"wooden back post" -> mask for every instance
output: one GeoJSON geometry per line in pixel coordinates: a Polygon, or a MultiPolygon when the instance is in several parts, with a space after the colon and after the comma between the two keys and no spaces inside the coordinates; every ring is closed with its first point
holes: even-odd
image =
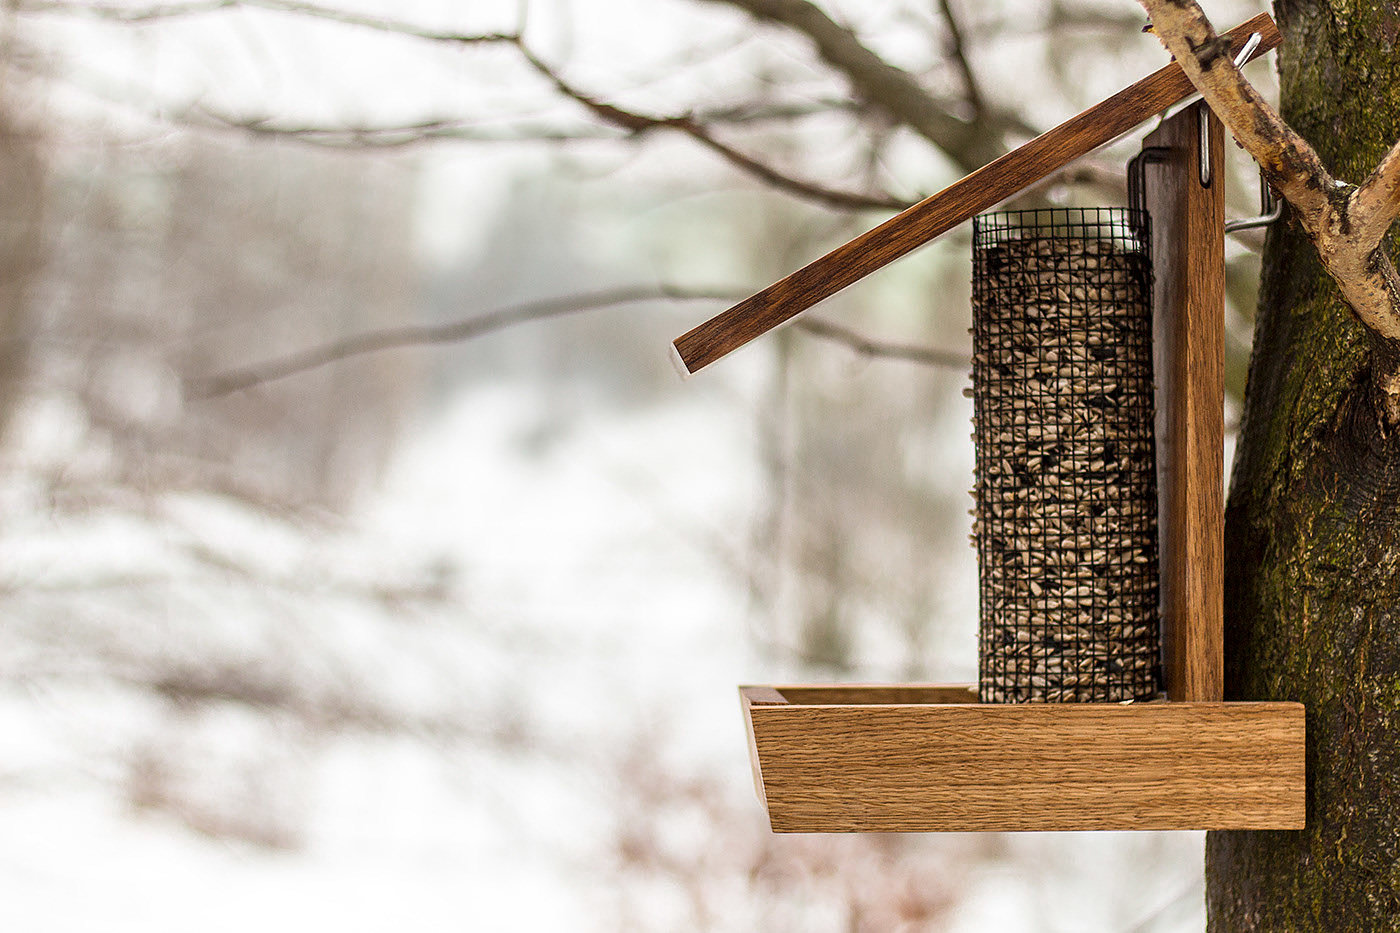
{"type": "Polygon", "coordinates": [[[1161,160],[1146,165],[1146,202],[1152,217],[1154,284],[1154,365],[1156,385],[1161,575],[1164,669],[1168,698],[1177,701],[1219,701],[1223,699],[1223,463],[1224,151],[1222,125],[1201,102],[1168,119],[1144,140],[1144,147],[1160,147],[1161,160]],[[1206,133],[1210,167],[1209,185],[1201,184],[1201,131],[1206,133]]]}

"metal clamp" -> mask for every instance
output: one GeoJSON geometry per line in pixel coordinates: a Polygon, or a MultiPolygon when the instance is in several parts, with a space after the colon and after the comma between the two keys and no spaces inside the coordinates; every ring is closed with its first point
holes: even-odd
{"type": "Polygon", "coordinates": [[[1261,170],[1260,175],[1260,192],[1261,214],[1255,217],[1226,222],[1224,229],[1226,233],[1268,226],[1279,220],[1283,213],[1283,201],[1277,196],[1261,170]]]}

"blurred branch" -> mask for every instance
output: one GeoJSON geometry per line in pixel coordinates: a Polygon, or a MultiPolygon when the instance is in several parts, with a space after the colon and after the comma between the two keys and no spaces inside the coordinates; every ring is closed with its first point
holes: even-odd
{"type": "MultiPolygon", "coordinates": [[[[235,393],[353,357],[395,349],[460,343],[520,324],[628,304],[650,301],[737,301],[748,293],[729,290],[692,290],[663,285],[630,287],[523,303],[465,319],[432,325],[410,325],[367,331],[270,360],[228,370],[206,377],[186,377],[186,396],[207,399],[235,393]]],[[[966,370],[970,364],[966,355],[940,349],[878,341],[841,326],[818,320],[803,320],[793,326],[813,336],[842,344],[859,354],[966,370]]]]}
{"type": "Polygon", "coordinates": [[[981,120],[985,108],[980,86],[971,67],[967,53],[965,37],[959,20],[952,7],[951,0],[939,0],[941,13],[949,34],[950,52],[962,76],[967,99],[977,119],[981,120]]]}
{"type": "Polygon", "coordinates": [[[955,369],[965,373],[970,371],[971,361],[967,354],[925,346],[888,343],[870,338],[856,331],[823,320],[811,318],[800,318],[792,324],[797,329],[818,338],[842,344],[852,351],[863,356],[902,360],[928,365],[955,369]]]}
{"type": "Polygon", "coordinates": [[[973,122],[961,120],[938,101],[907,72],[886,62],[858,38],[853,29],[839,24],[809,0],[709,0],[737,7],[761,21],[781,25],[810,39],[821,59],[847,78],[858,96],[940,148],[965,171],[972,171],[1004,152],[1001,137],[1004,132],[1028,130],[1020,117],[1008,111],[984,112],[973,122]]]}
{"type": "Polygon", "coordinates": [[[65,0],[20,0],[15,7],[18,13],[56,13],[84,15],[121,23],[140,23],[241,9],[254,8],[308,17],[398,34],[427,41],[457,45],[502,44],[517,44],[520,38],[518,31],[474,34],[432,30],[403,21],[359,14],[346,10],[290,0],[193,0],[186,3],[160,4],[142,7],[128,7],[102,3],[76,3],[65,0]]]}
{"type": "Polygon", "coordinates": [[[71,3],[60,0],[27,0],[13,5],[14,11],[24,14],[39,14],[54,13],[83,15],[118,22],[135,23],[209,14],[239,6],[234,0],[211,0],[204,2],[161,4],[144,7],[126,7],[104,4],[71,3]]]}
{"type": "Polygon", "coordinates": [[[1017,205],[1038,206],[1048,191],[1058,187],[1068,187],[1094,192],[1109,200],[1123,200],[1126,195],[1126,178],[1120,166],[1112,166],[1092,161],[1088,161],[1069,166],[1050,175],[1021,191],[1001,209],[1014,209],[1017,205]]]}
{"type": "Polygon", "coordinates": [[[199,105],[166,118],[174,121],[204,128],[238,130],[252,135],[287,138],[311,145],[333,148],[360,148],[383,149],[402,148],[439,141],[456,141],[478,143],[545,142],[558,143],[582,140],[616,139],[615,135],[600,128],[561,129],[544,127],[497,131],[486,130],[462,120],[434,119],[399,124],[365,125],[329,125],[277,123],[271,116],[239,117],[199,105]]]}
{"type": "Polygon", "coordinates": [[[1143,26],[1143,18],[1139,13],[1110,9],[1087,7],[1078,3],[1070,4],[1058,0],[1051,4],[1046,24],[1047,30],[1053,32],[1079,29],[1123,33],[1134,33],[1143,26]]]}
{"type": "Polygon", "coordinates": [[[517,46],[528,63],[552,84],[559,93],[579,103],[596,117],[633,135],[639,135],[656,130],[667,129],[683,133],[719,154],[736,167],[778,189],[844,209],[878,209],[901,210],[912,202],[884,196],[874,196],[828,189],[796,178],[733,148],[715,137],[709,127],[690,115],[660,116],[646,115],[599,100],[568,83],[558,72],[535,55],[524,42],[516,42],[517,46]]]}
{"type": "Polygon", "coordinates": [[[965,30],[965,44],[974,48],[1003,42],[1010,37],[1021,39],[1037,37],[1063,38],[1085,33],[1107,34],[1114,37],[1135,36],[1144,24],[1144,16],[1134,12],[1120,12],[1115,9],[1093,9],[1056,2],[1051,4],[1038,21],[1033,18],[1028,22],[1022,9],[1010,14],[999,14],[991,10],[978,18],[975,26],[965,30]]]}
{"type": "Polygon", "coordinates": [[[830,98],[812,101],[739,103],[696,109],[693,115],[695,119],[708,125],[729,124],[746,124],[798,120],[812,116],[833,113],[855,113],[859,111],[860,104],[847,98],[830,98]]]}
{"type": "MultiPolygon", "coordinates": [[[[1006,131],[1033,132],[1014,112],[978,110],[978,119],[970,123],[957,117],[906,72],[884,61],[858,39],[854,31],[835,22],[808,0],[710,0],[735,5],[761,20],[778,24],[809,37],[823,60],[847,77],[861,97],[943,150],[967,171],[981,166],[1004,151],[999,137],[1006,131]]],[[[309,17],[452,45],[509,44],[521,49],[535,67],[560,86],[557,76],[526,49],[520,31],[473,34],[437,31],[399,20],[366,15],[296,0],[205,0],[137,7],[58,0],[20,0],[17,10],[23,13],[62,13],[92,16],[118,22],[139,23],[246,8],[254,8],[309,17]]],[[[589,107],[597,116],[633,132],[667,126],[686,132],[741,167],[776,185],[785,178],[760,164],[713,139],[693,117],[647,118],[644,128],[634,115],[621,111],[609,114],[595,107],[595,100],[561,86],[560,90],[589,107]]],[[[981,100],[973,89],[969,99],[981,100]]],[[[905,206],[886,203],[872,206],[905,206]]]]}
{"type": "MultiPolygon", "coordinates": [[[[239,117],[201,104],[171,115],[165,119],[203,128],[239,130],[253,135],[282,137],[329,148],[402,148],[439,141],[460,141],[478,143],[546,142],[551,143],[617,139],[616,135],[608,129],[592,126],[565,129],[556,127],[521,127],[503,130],[488,130],[462,119],[440,118],[393,124],[329,124],[279,123],[272,116],[239,117]]],[[[842,100],[813,102],[732,104],[694,112],[694,121],[711,126],[725,124],[747,125],[756,123],[798,120],[815,115],[853,109],[854,102],[842,100]]],[[[891,202],[878,207],[896,207],[905,202],[891,202]]]]}
{"type": "MultiPolygon", "coordinates": [[[[579,90],[531,50],[519,31],[472,34],[431,30],[403,21],[363,15],[293,0],[214,0],[128,9],[106,4],[69,3],[64,0],[28,0],[19,9],[28,13],[63,13],[89,15],[116,21],[134,23],[242,8],[257,8],[327,20],[438,43],[457,45],[503,44],[515,47],[527,63],[562,95],[584,106],[594,117],[635,137],[661,129],[682,133],[716,153],[738,169],[779,190],[842,210],[903,210],[911,201],[886,196],[836,190],[797,178],[716,138],[711,127],[693,114],[657,116],[624,109],[579,90]]],[[[435,139],[494,141],[511,135],[483,133],[457,121],[432,120],[401,126],[328,127],[302,126],[281,127],[264,117],[239,118],[200,108],[189,111],[197,118],[260,135],[279,135],[330,146],[401,147],[435,139]]],[[[524,135],[524,139],[571,139],[575,132],[546,133],[524,135]]]]}
{"type": "Polygon", "coordinates": [[[367,331],[260,363],[225,371],[206,378],[192,377],[186,383],[187,395],[198,398],[209,398],[226,395],[314,369],[352,357],[401,348],[430,346],[462,342],[520,324],[633,303],[661,300],[735,300],[741,295],[730,291],[693,291],[663,287],[631,287],[522,303],[468,318],[439,324],[411,325],[367,331]]]}

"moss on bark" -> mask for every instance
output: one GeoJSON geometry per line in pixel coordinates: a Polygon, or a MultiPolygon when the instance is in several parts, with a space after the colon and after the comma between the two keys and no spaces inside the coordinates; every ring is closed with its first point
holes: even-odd
{"type": "MultiPolygon", "coordinates": [[[[1371,340],[1345,307],[1300,230],[1280,225],[1269,234],[1242,430],[1226,513],[1226,688],[1228,698],[1295,699],[1308,705],[1308,827],[1300,832],[1214,832],[1207,840],[1207,895],[1211,931],[1400,931],[1400,436],[1383,430],[1370,401],[1371,340]]],[[[1286,41],[1279,54],[1282,114],[1314,146],[1337,178],[1359,184],[1400,134],[1400,2],[1291,0],[1275,4],[1286,41]]]]}

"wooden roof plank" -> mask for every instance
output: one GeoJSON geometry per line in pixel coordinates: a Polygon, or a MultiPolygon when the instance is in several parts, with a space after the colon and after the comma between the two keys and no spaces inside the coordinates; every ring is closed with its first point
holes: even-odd
{"type": "MultiPolygon", "coordinates": [[[[1078,158],[1115,139],[1191,94],[1194,89],[1178,65],[1174,62],[950,185],[677,338],[673,346],[688,372],[693,373],[934,238],[1012,196],[1078,158]]],[[[1283,39],[1270,15],[1262,13],[1229,31],[1232,55],[1239,51],[1252,33],[1259,32],[1262,40],[1250,59],[1274,49],[1283,39]]]]}

